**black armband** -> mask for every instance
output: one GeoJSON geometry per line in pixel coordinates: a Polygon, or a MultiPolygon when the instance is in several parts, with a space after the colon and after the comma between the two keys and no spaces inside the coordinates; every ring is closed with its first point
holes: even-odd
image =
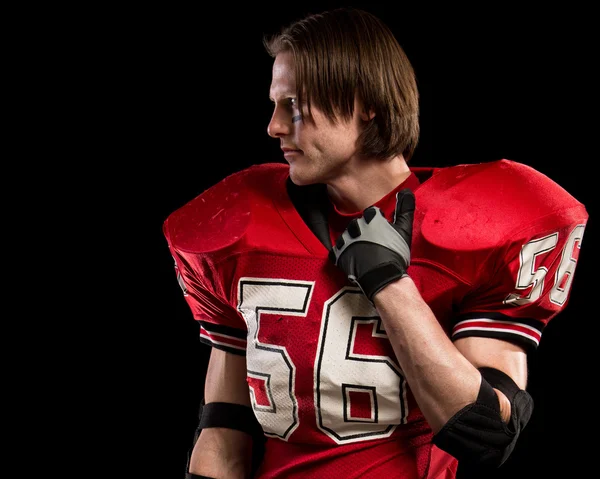
{"type": "Polygon", "coordinates": [[[513,380],[503,372],[494,368],[478,368],[482,376],[482,380],[479,393],[476,401],[457,412],[432,439],[434,444],[468,466],[481,467],[499,467],[507,460],[514,448],[521,432],[527,424],[533,411],[533,400],[527,391],[521,390],[513,380]],[[502,420],[498,397],[493,388],[497,389],[506,395],[511,404],[511,416],[508,424],[502,420]]]}
{"type": "Polygon", "coordinates": [[[259,434],[262,435],[263,431],[251,407],[238,404],[222,402],[211,402],[203,405],[202,413],[200,418],[199,429],[203,429],[217,427],[238,430],[254,436],[259,434]]]}
{"type": "MultiPolygon", "coordinates": [[[[199,422],[194,435],[194,445],[197,441],[202,429],[214,427],[219,427],[237,430],[245,432],[252,436],[257,450],[261,451],[261,444],[258,438],[264,438],[263,430],[255,416],[252,408],[247,406],[231,403],[219,402],[205,403],[203,399],[200,404],[199,413],[199,422]]],[[[216,479],[208,476],[199,475],[187,472],[184,479],[216,479]]],[[[192,452],[193,448],[188,451],[188,456],[186,470],[189,470],[192,452]]],[[[255,472],[259,464],[258,460],[253,457],[252,471],[255,472]]]]}

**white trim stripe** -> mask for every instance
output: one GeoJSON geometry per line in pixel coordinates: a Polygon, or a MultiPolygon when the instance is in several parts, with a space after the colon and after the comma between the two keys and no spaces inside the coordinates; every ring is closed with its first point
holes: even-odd
{"type": "Polygon", "coordinates": [[[458,322],[454,327],[454,329],[458,329],[461,325],[466,324],[473,322],[481,322],[498,323],[505,324],[508,326],[512,325],[527,329],[534,331],[538,334],[540,334],[539,330],[533,327],[519,322],[485,318],[471,318],[458,322]]]}
{"type": "Polygon", "coordinates": [[[529,339],[539,345],[540,340],[539,333],[535,336],[510,328],[495,328],[491,327],[487,328],[477,327],[463,327],[459,328],[454,328],[453,335],[467,331],[491,331],[500,332],[513,335],[518,335],[529,339]]]}
{"type": "MultiPolygon", "coordinates": [[[[211,343],[214,344],[228,347],[242,351],[246,350],[245,346],[238,346],[238,345],[226,342],[214,340],[211,336],[201,333],[200,332],[200,337],[206,339],[211,343]]],[[[233,338],[240,342],[239,338],[233,338]]]]}
{"type": "Polygon", "coordinates": [[[200,337],[206,340],[212,344],[217,345],[229,347],[237,350],[244,351],[246,350],[247,341],[245,338],[241,338],[221,333],[209,331],[205,328],[201,326],[200,329],[200,337]]]}

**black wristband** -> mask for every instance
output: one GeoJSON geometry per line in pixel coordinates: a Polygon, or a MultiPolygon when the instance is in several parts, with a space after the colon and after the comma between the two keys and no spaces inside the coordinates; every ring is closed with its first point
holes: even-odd
{"type": "Polygon", "coordinates": [[[210,402],[203,406],[202,414],[199,425],[199,428],[203,429],[216,427],[233,429],[245,432],[253,436],[263,436],[263,431],[255,416],[252,408],[248,406],[238,404],[221,402],[210,402]]]}

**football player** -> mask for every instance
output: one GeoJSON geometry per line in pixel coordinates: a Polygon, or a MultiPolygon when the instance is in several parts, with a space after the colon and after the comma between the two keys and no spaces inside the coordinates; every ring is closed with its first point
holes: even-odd
{"type": "Polygon", "coordinates": [[[286,162],[256,165],[229,176],[171,214],[163,225],[184,297],[200,327],[201,340],[211,347],[199,433],[189,461],[189,478],[250,478],[253,438],[265,437],[264,455],[254,475],[260,479],[455,478],[459,461],[476,468],[499,467],[510,455],[534,408],[527,387],[527,358],[537,347],[545,327],[567,304],[588,215],[584,206],[555,182],[530,167],[507,159],[442,168],[408,167],[419,137],[417,85],[412,65],[389,29],[373,14],[353,9],[339,9],[308,17],[293,24],[265,44],[273,59],[270,93],[274,108],[267,132],[280,143],[286,162]]]}

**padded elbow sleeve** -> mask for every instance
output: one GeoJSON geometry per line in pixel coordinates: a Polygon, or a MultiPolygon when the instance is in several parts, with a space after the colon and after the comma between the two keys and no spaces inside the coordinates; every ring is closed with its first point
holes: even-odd
{"type": "Polygon", "coordinates": [[[476,401],[457,412],[433,438],[433,443],[467,465],[479,467],[499,467],[505,462],[512,452],[521,432],[528,422],[533,411],[533,400],[528,392],[520,389],[508,375],[494,368],[479,368],[482,378],[480,390],[476,401]],[[511,405],[511,413],[509,422],[505,423],[501,417],[498,397],[493,387],[503,392],[509,400],[511,405]]]}

